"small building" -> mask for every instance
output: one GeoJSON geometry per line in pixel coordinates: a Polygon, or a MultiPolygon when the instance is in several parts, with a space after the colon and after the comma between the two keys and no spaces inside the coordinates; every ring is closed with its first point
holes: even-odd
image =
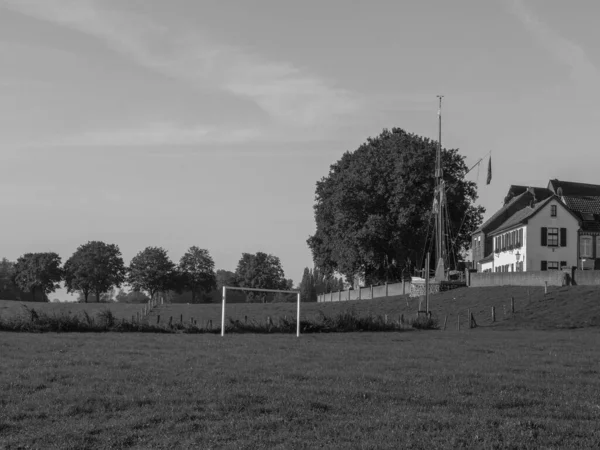
{"type": "Polygon", "coordinates": [[[472,258],[474,265],[478,272],[482,272],[489,269],[489,264],[493,256],[494,247],[493,240],[490,233],[499,227],[516,213],[531,204],[544,200],[553,195],[552,191],[546,188],[520,186],[516,185],[511,185],[505,198],[503,206],[478,228],[472,235],[472,258]]]}
{"type": "Polygon", "coordinates": [[[562,202],[579,218],[581,225],[578,235],[578,249],[577,266],[581,269],[600,269],[600,185],[561,181],[554,179],[549,182],[548,187],[554,194],[561,198],[562,202]]]}
{"type": "Polygon", "coordinates": [[[496,229],[489,234],[494,243],[493,260],[493,272],[521,272],[531,270],[553,270],[576,265],[578,256],[577,248],[580,220],[558,197],[554,195],[538,203],[532,203],[528,206],[518,211],[496,229]]]}

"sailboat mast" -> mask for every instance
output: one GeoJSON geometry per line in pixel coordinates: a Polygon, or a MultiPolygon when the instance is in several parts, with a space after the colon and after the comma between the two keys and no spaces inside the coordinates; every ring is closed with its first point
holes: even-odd
{"type": "Polygon", "coordinates": [[[442,117],[441,112],[443,95],[438,95],[439,103],[438,117],[439,133],[438,145],[436,153],[436,161],[435,180],[436,194],[438,206],[438,210],[436,218],[436,268],[438,265],[440,258],[443,258],[443,232],[444,228],[443,219],[443,206],[444,196],[443,175],[441,158],[442,144],[441,137],[442,139],[442,117]]]}

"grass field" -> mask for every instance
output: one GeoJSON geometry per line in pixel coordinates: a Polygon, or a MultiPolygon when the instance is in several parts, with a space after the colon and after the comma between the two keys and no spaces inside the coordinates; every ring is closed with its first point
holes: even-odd
{"type": "Polygon", "coordinates": [[[480,329],[465,332],[445,331],[308,335],[299,338],[283,335],[179,335],[103,333],[99,334],[52,334],[0,333],[0,448],[78,449],[95,448],[278,448],[283,449],[306,448],[598,448],[600,444],[600,365],[600,333],[596,329],[552,331],[480,329]]]}
{"type": "MultiPolygon", "coordinates": [[[[289,335],[232,334],[224,337],[212,334],[94,333],[0,333],[0,449],[185,448],[311,448],[600,448],[600,290],[586,287],[553,288],[546,296],[541,289],[513,288],[460,289],[432,297],[432,309],[439,318],[449,316],[447,331],[422,331],[289,335]],[[470,307],[481,327],[455,331],[456,314],[464,315],[470,307]],[[515,297],[516,314],[504,317],[502,305],[510,306],[510,298],[515,297]],[[497,306],[498,323],[492,324],[488,318],[491,306],[497,306]]],[[[361,315],[415,316],[418,299],[399,298],[303,305],[303,316],[332,315],[351,308],[361,315]]],[[[260,321],[295,314],[295,304],[237,304],[228,306],[228,317],[260,321]]],[[[27,304],[48,314],[97,312],[109,307],[117,317],[129,318],[139,310],[140,305],[70,304],[27,304]]],[[[148,318],[153,322],[158,315],[219,322],[220,305],[163,305],[148,318]]],[[[0,302],[0,316],[18,315],[24,309],[17,302],[0,302]]]]}

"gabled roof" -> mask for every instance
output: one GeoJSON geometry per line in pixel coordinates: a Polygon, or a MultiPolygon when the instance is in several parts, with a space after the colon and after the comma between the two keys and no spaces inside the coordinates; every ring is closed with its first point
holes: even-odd
{"type": "Polygon", "coordinates": [[[600,215],[600,196],[564,196],[564,200],[567,206],[573,211],[581,214],[588,213],[600,215]]]}
{"type": "Polygon", "coordinates": [[[600,221],[593,221],[595,222],[589,221],[583,221],[581,227],[583,231],[593,231],[597,232],[600,231],[600,221]]]}
{"type": "Polygon", "coordinates": [[[513,215],[517,211],[525,207],[535,198],[538,202],[547,198],[553,195],[550,191],[544,188],[530,188],[522,186],[518,186],[512,185],[507,196],[511,195],[511,192],[516,192],[523,188],[523,191],[519,194],[512,198],[497,211],[486,221],[471,234],[474,234],[492,231],[513,215]],[[513,187],[518,189],[513,191],[513,187]]]}
{"type": "Polygon", "coordinates": [[[554,194],[550,189],[541,187],[534,187],[518,185],[511,185],[507,194],[505,198],[505,204],[507,199],[511,199],[524,193],[529,190],[532,191],[536,198],[536,201],[540,201],[544,200],[554,194]]]}
{"type": "Polygon", "coordinates": [[[563,196],[591,196],[600,197],[600,185],[573,182],[561,181],[557,179],[549,180],[548,189],[553,191],[556,195],[563,196]],[[561,192],[558,191],[560,187],[561,192]]]}
{"type": "Polygon", "coordinates": [[[542,201],[537,203],[532,207],[528,206],[518,211],[496,229],[489,233],[490,236],[514,227],[520,224],[525,224],[529,219],[535,215],[552,200],[556,200],[560,204],[580,222],[580,218],[567,208],[567,206],[556,196],[551,196],[542,201]]]}

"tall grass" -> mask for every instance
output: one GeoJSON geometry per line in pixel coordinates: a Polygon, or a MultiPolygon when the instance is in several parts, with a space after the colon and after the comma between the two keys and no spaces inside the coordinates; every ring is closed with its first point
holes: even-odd
{"type": "MultiPolygon", "coordinates": [[[[91,316],[86,310],[81,315],[68,313],[56,314],[47,314],[23,305],[23,310],[21,314],[0,319],[0,331],[27,332],[144,332],[167,333],[220,333],[220,326],[213,327],[211,322],[205,324],[191,323],[173,323],[152,325],[144,321],[129,321],[125,319],[118,320],[109,308],[104,309],[91,316]]],[[[412,329],[439,329],[437,319],[418,318],[406,321],[402,319],[388,321],[387,316],[377,315],[359,315],[353,309],[329,316],[322,313],[314,320],[305,319],[300,321],[301,333],[323,333],[369,331],[373,332],[388,331],[400,331],[412,329]]],[[[295,318],[280,317],[263,322],[229,319],[225,326],[225,333],[296,333],[297,323],[295,318]]]]}

